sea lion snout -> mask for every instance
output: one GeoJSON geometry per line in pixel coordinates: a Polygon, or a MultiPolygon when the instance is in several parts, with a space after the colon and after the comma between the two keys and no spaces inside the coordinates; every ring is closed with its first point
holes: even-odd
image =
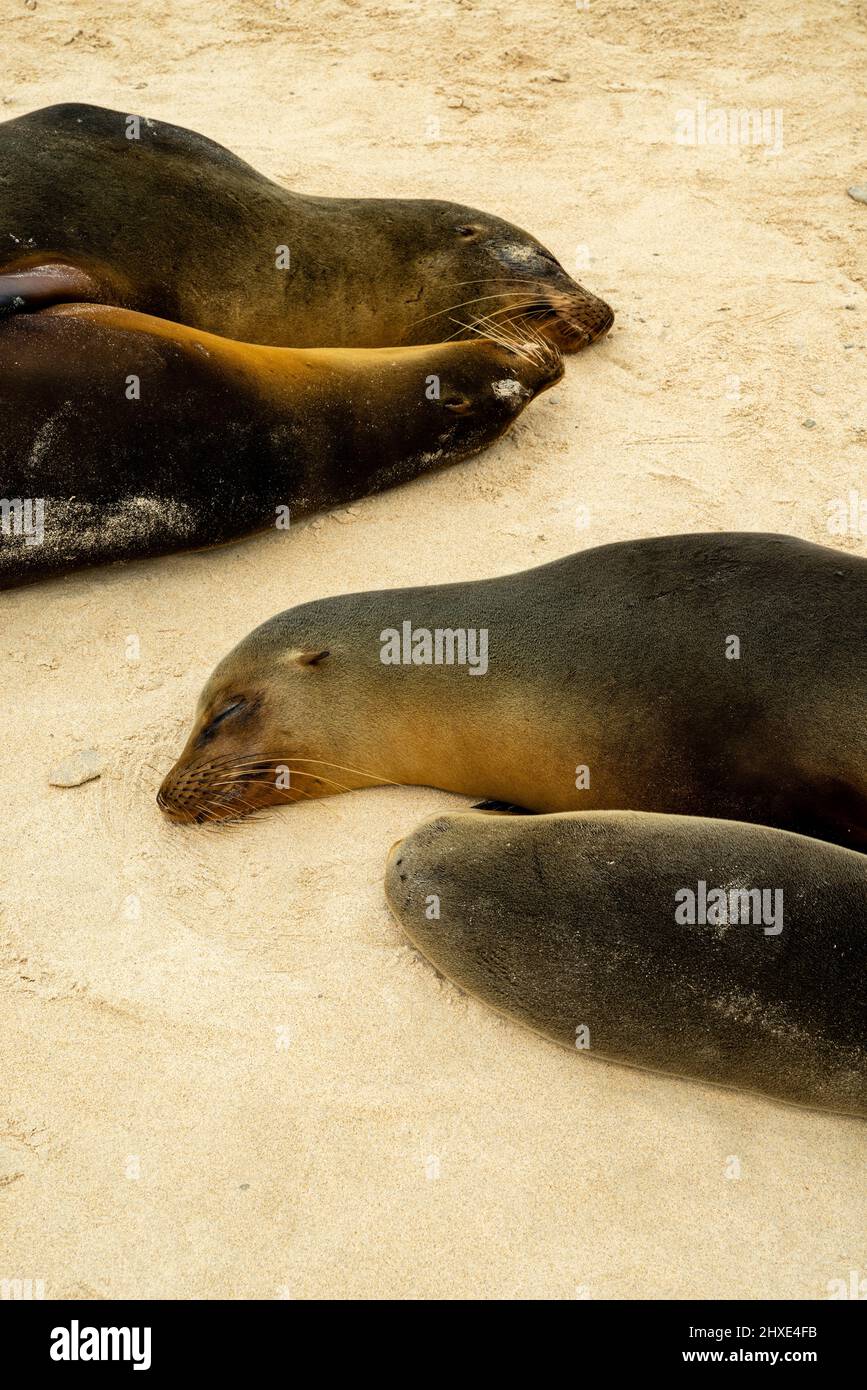
{"type": "Polygon", "coordinates": [[[558,266],[559,274],[538,282],[538,300],[525,310],[527,321],[563,352],[574,352],[597,341],[607,334],[614,322],[614,311],[608,303],[586,289],[558,266]]]}
{"type": "Polygon", "coordinates": [[[279,759],[250,753],[198,756],[185,750],[163,782],[157,794],[157,803],[166,816],[175,823],[189,825],[236,820],[268,807],[285,804],[301,795],[292,783],[290,771],[279,759]]]}
{"type": "Polygon", "coordinates": [[[314,800],[359,787],[377,785],[383,780],[372,757],[370,770],[359,764],[356,748],[345,748],[334,732],[333,719],[344,697],[350,710],[353,704],[352,675],[337,642],[320,640],[322,623],[314,641],[287,631],[277,617],[242,641],[219,665],[199,698],[192,730],[176,762],[160,786],[156,802],[169,819],[186,825],[238,820],[260,810],[314,800]]]}
{"type": "Polygon", "coordinates": [[[536,336],[518,336],[513,340],[497,340],[501,350],[497,355],[503,369],[495,371],[491,383],[491,390],[499,403],[516,412],[531,400],[560,381],[564,374],[564,361],[560,349],[548,339],[536,336]]]}
{"type": "Polygon", "coordinates": [[[596,341],[608,332],[614,322],[614,311],[608,303],[588,290],[570,276],[559,261],[543,247],[522,241],[502,244],[495,248],[496,257],[512,280],[503,286],[504,297],[513,304],[511,311],[505,310],[518,326],[523,322],[530,324],[564,352],[576,351],[596,341]]]}
{"type": "Polygon", "coordinates": [[[607,334],[614,322],[614,311],[607,303],[575,283],[572,292],[553,291],[550,297],[550,322],[546,323],[544,315],[539,322],[543,331],[549,331],[563,351],[573,351],[593,343],[607,334]]]}
{"type": "Polygon", "coordinates": [[[417,280],[431,288],[424,297],[425,309],[407,325],[407,341],[420,342],[453,337],[456,322],[467,332],[485,332],[489,326],[513,332],[530,328],[566,352],[576,351],[602,337],[611,328],[615,314],[606,302],[579,284],[543,244],[519,227],[489,214],[456,204],[416,202],[402,204],[403,218],[412,223],[411,243],[420,249],[411,263],[402,262],[401,274],[408,283],[417,280]]]}
{"type": "Polygon", "coordinates": [[[186,745],[158,791],[157,803],[170,820],[184,824],[195,824],[239,818],[267,806],[285,802],[289,778],[281,775],[281,764],[263,738],[265,725],[261,693],[243,692],[240,686],[228,692],[218,691],[204,700],[186,745]]]}

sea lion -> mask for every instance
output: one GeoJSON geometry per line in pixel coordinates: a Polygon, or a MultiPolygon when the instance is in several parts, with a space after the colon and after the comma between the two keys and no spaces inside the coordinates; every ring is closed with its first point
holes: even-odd
{"type": "Polygon", "coordinates": [[[190,738],[159,792],[160,805],[176,820],[220,819],[266,805],[382,782],[429,785],[542,812],[598,808],[647,810],[757,821],[867,849],[867,560],[790,537],[755,533],[714,533],[662,537],[605,545],[517,574],[480,581],[337,596],[290,609],[253,631],[216,667],[201,696],[190,738]]]}
{"type": "Polygon", "coordinates": [[[564,350],[578,349],[607,332],[614,317],[609,306],[575,282],[542,243],[506,221],[460,204],[430,200],[323,198],[289,192],[216,143],[187,129],[90,105],[66,104],[44,108],[0,124],[0,313],[81,298],[128,307],[237,340],[296,347],[409,345],[452,338],[458,324],[492,314],[497,319],[525,316],[564,350]]]}
{"type": "Polygon", "coordinates": [[[560,351],[543,339],[508,344],[479,339],[396,349],[290,349],[239,343],[156,318],[102,305],[61,305],[30,315],[13,315],[0,329],[0,589],[89,564],[214,545],[391,486],[466,456],[493,442],[515,419],[526,403],[562,375],[560,351]]]}
{"type": "Polygon", "coordinates": [[[391,910],[413,943],[443,975],[499,1011],[560,1043],[605,1059],[766,1094],[786,1102],[867,1116],[867,862],[862,855],[787,832],[737,822],[620,811],[509,818],[476,813],[443,815],[423,824],[391,850],[386,871],[386,894],[391,910]]]}

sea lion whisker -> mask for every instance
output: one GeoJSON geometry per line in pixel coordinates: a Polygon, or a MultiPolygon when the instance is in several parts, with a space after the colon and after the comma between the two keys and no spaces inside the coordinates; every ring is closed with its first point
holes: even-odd
{"type": "Polygon", "coordinates": [[[529,342],[528,349],[534,360],[541,366],[546,364],[553,367],[562,357],[559,348],[553,343],[542,335],[528,317],[523,316],[518,320],[508,322],[513,323],[515,331],[524,334],[529,334],[529,342]]]}
{"type": "MultiPolygon", "coordinates": [[[[462,320],[453,317],[449,320],[458,325],[452,334],[443,341],[450,342],[457,340],[462,332],[468,331],[472,328],[471,324],[466,323],[462,320]]],[[[479,333],[479,337],[488,337],[488,335],[479,333]]]]}
{"type": "MultiPolygon", "coordinates": [[[[260,806],[241,797],[233,798],[230,802],[216,795],[212,795],[204,803],[207,808],[219,811],[236,812],[243,806],[245,813],[240,814],[220,815],[221,814],[206,816],[206,823],[222,828],[229,828],[244,825],[249,826],[248,816],[274,808],[267,806],[260,806]]],[[[295,796],[292,800],[301,799],[295,796]]]]}
{"type": "Polygon", "coordinates": [[[329,785],[343,792],[349,792],[356,789],[330,778],[326,777],[321,774],[316,774],[300,769],[290,769],[290,781],[292,775],[306,777],[329,785]]]}
{"type": "Polygon", "coordinates": [[[502,346],[515,351],[522,355],[517,341],[503,335],[497,324],[490,320],[480,318],[468,323],[462,323],[458,320],[451,320],[459,323],[461,328],[467,331],[476,333],[479,337],[492,340],[502,346]]]}
{"type": "Polygon", "coordinates": [[[543,316],[542,311],[538,310],[534,304],[519,306],[506,306],[502,309],[493,311],[493,314],[516,315],[493,320],[496,322],[510,326],[516,334],[520,335],[522,340],[527,343],[538,341],[548,349],[553,349],[556,354],[560,355],[559,348],[548,339],[541,335],[533,320],[543,316]]]}
{"type": "Polygon", "coordinates": [[[535,301],[529,301],[524,304],[503,305],[486,313],[477,315],[474,322],[490,324],[502,328],[507,325],[517,322],[518,320],[507,316],[518,314],[521,318],[524,313],[529,311],[535,301]],[[503,315],[507,317],[497,317],[503,315]]]}
{"type": "Polygon", "coordinates": [[[396,787],[406,785],[392,780],[378,774],[317,758],[289,758],[286,763],[299,762],[313,763],[336,770],[340,770],[367,777],[381,785],[388,785],[396,787]]]}
{"type": "MultiPolygon", "coordinates": [[[[457,340],[462,332],[473,331],[475,325],[486,322],[483,318],[473,319],[468,321],[454,316],[450,316],[450,321],[457,325],[456,329],[443,341],[450,342],[457,340]]],[[[476,329],[480,337],[502,344],[494,330],[479,332],[477,326],[476,329]]],[[[492,327],[495,321],[490,320],[492,327]]]]}
{"type": "Polygon", "coordinates": [[[229,809],[226,805],[215,798],[207,798],[201,803],[203,810],[199,811],[196,816],[197,824],[213,824],[221,828],[225,828],[226,817],[218,813],[222,810],[229,809]]]}
{"type": "MultiPolygon", "coordinates": [[[[300,769],[296,769],[286,766],[290,776],[290,785],[292,776],[297,776],[306,777],[329,785],[335,787],[344,792],[351,792],[353,788],[329,778],[323,775],[310,772],[300,769]]],[[[268,779],[248,779],[262,785],[269,785],[268,779]]]]}
{"type": "MultiPolygon", "coordinates": [[[[221,779],[215,784],[219,786],[234,787],[240,785],[261,786],[271,788],[278,793],[290,789],[277,786],[273,778],[251,776],[244,772],[240,777],[221,779]]],[[[354,788],[323,776],[294,769],[288,769],[290,776],[290,787],[292,787],[292,776],[305,776],[333,787],[340,792],[351,792],[354,788]]],[[[314,800],[318,799],[304,789],[297,788],[298,792],[314,800]]]]}
{"type": "Polygon", "coordinates": [[[525,361],[529,362],[534,360],[528,349],[530,345],[527,341],[518,338],[517,334],[510,334],[505,330],[501,321],[482,317],[466,327],[482,336],[490,338],[504,348],[515,353],[525,361]]]}
{"type": "MultiPolygon", "coordinates": [[[[290,755],[284,758],[265,759],[252,757],[251,758],[227,759],[232,766],[243,767],[251,764],[260,766],[264,769],[279,766],[287,766],[291,772],[293,763],[306,763],[343,771],[370,778],[371,780],[384,785],[401,786],[402,784],[383,777],[379,774],[318,758],[307,758],[290,755]]],[[[208,766],[217,766],[214,762],[208,766]]]]}
{"type": "Polygon", "coordinates": [[[231,755],[206,765],[202,769],[202,778],[207,773],[215,772],[231,774],[238,771],[275,771],[287,765],[290,758],[245,756],[237,757],[231,755]]]}
{"type": "Polygon", "coordinates": [[[516,320],[512,320],[515,331],[525,336],[532,351],[536,353],[535,360],[542,366],[547,363],[552,367],[563,358],[558,345],[542,334],[533,319],[540,316],[539,311],[529,310],[524,313],[516,320]]]}
{"type": "Polygon", "coordinates": [[[504,322],[496,316],[513,314],[517,312],[528,313],[538,305],[538,300],[534,298],[529,298],[520,303],[505,304],[487,311],[478,313],[475,317],[476,322],[504,322]]]}
{"type": "Polygon", "coordinates": [[[222,770],[227,767],[235,766],[240,762],[256,762],[265,765],[277,764],[280,760],[261,756],[245,755],[240,759],[235,754],[226,754],[221,757],[212,759],[200,767],[198,775],[202,776],[214,770],[222,770]]]}
{"type": "MultiPolygon", "coordinates": [[[[504,290],[496,293],[472,298],[465,301],[445,306],[434,313],[412,320],[409,326],[414,327],[431,319],[450,314],[455,310],[491,299],[500,299],[505,295],[518,295],[522,291],[514,290],[504,290]]],[[[539,296],[535,296],[536,302],[539,296]]]]}
{"type": "Polygon", "coordinates": [[[251,812],[258,809],[254,803],[241,796],[233,797],[232,799],[225,804],[233,806],[241,805],[251,812]]]}
{"type": "MultiPolygon", "coordinates": [[[[210,763],[208,770],[212,769],[223,775],[208,778],[206,784],[227,787],[237,786],[241,783],[273,787],[276,791],[285,790],[276,786],[273,777],[255,777],[255,773],[276,773],[278,769],[284,768],[292,775],[317,780],[342,792],[348,792],[355,789],[343,783],[319,773],[291,766],[293,759],[262,759],[255,758],[224,761],[219,767],[210,763]]],[[[336,770],[348,771],[369,778],[376,783],[382,783],[383,779],[377,778],[373,774],[316,759],[307,760],[320,767],[327,766],[336,770]]]]}
{"type": "MultiPolygon", "coordinates": [[[[452,317],[451,321],[459,325],[446,341],[451,341],[457,338],[461,332],[475,332],[479,337],[493,341],[510,350],[519,351],[521,344],[511,337],[504,337],[501,330],[501,321],[496,319],[491,315],[479,315],[468,322],[459,318],[452,317]]],[[[508,306],[514,308],[519,308],[522,306],[508,306]]],[[[502,311],[492,311],[496,313],[502,311]]]]}

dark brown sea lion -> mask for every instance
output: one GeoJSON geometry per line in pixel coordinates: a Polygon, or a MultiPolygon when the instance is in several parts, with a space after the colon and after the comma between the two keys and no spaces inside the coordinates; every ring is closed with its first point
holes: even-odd
{"type": "Polygon", "coordinates": [[[609,306],[576,283],[543,245],[511,223],[474,209],[445,201],[316,197],[288,192],[213,141],[181,127],[88,105],[66,104],[44,108],[0,124],[0,311],[15,312],[60,301],[89,300],[124,306],[238,340],[297,347],[386,346],[424,343],[454,337],[459,325],[489,314],[500,320],[527,317],[565,351],[580,348],[606,332],[614,319],[609,306]]]}
{"type": "Polygon", "coordinates": [[[483,339],[392,349],[290,349],[239,343],[135,312],[101,305],[64,305],[7,318],[0,326],[0,589],[90,564],[214,545],[396,484],[476,452],[500,436],[533,397],[562,376],[562,360],[556,347],[542,339],[508,345],[483,339]]]}
{"type": "Polygon", "coordinates": [[[651,810],[758,822],[867,849],[867,560],[778,534],[720,533],[662,537],[597,547],[525,572],[488,580],[338,596],[288,610],[253,631],[216,667],[202,694],[189,740],[159,793],[163,808],[178,821],[226,818],[266,805],[384,782],[425,784],[543,812],[590,808],[651,810]]]}
{"type": "Polygon", "coordinates": [[[474,813],[438,816],[392,848],[386,872],[386,894],[393,912],[413,943],[443,975],[496,1009],[558,1042],[600,1058],[767,1094],[787,1102],[867,1116],[867,859],[861,854],[767,827],[700,818],[611,811],[513,818],[474,813]]]}

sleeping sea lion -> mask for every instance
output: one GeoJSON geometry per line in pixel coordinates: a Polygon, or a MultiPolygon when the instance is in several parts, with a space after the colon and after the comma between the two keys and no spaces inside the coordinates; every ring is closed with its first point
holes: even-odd
{"type": "Polygon", "coordinates": [[[622,811],[513,817],[477,813],[444,815],[426,822],[392,849],[386,872],[386,893],[391,909],[415,946],[442,974],[489,1005],[553,1040],[600,1058],[770,1095],[787,1102],[867,1116],[867,860],[863,855],[787,832],[736,822],[622,811]]]}
{"type": "Polygon", "coordinates": [[[418,344],[452,338],[462,325],[489,315],[498,320],[527,318],[563,350],[578,349],[606,333],[614,318],[609,306],[574,281],[541,242],[501,218],[458,204],[437,200],[320,197],[289,192],[213,141],[181,127],[91,105],[63,103],[0,123],[0,315],[79,299],[123,306],[237,340],[296,347],[383,346],[418,344]]]}
{"type": "Polygon", "coordinates": [[[541,812],[596,808],[648,810],[759,822],[867,850],[867,559],[778,534],[714,533],[662,537],[599,546],[524,572],[492,579],[336,596],[290,609],[258,627],[217,665],[202,693],[186,747],[160,789],[160,805],[177,821],[228,819],[264,806],[385,782],[428,785],[541,812]]]}
{"type": "Polygon", "coordinates": [[[484,339],[392,349],[292,349],[240,343],[136,312],[102,305],[65,304],[0,322],[0,589],[90,564],[220,544],[268,526],[288,527],[289,519],[364,496],[475,453],[505,431],[529,401],[563,374],[559,350],[543,339],[499,343],[484,339]]]}

